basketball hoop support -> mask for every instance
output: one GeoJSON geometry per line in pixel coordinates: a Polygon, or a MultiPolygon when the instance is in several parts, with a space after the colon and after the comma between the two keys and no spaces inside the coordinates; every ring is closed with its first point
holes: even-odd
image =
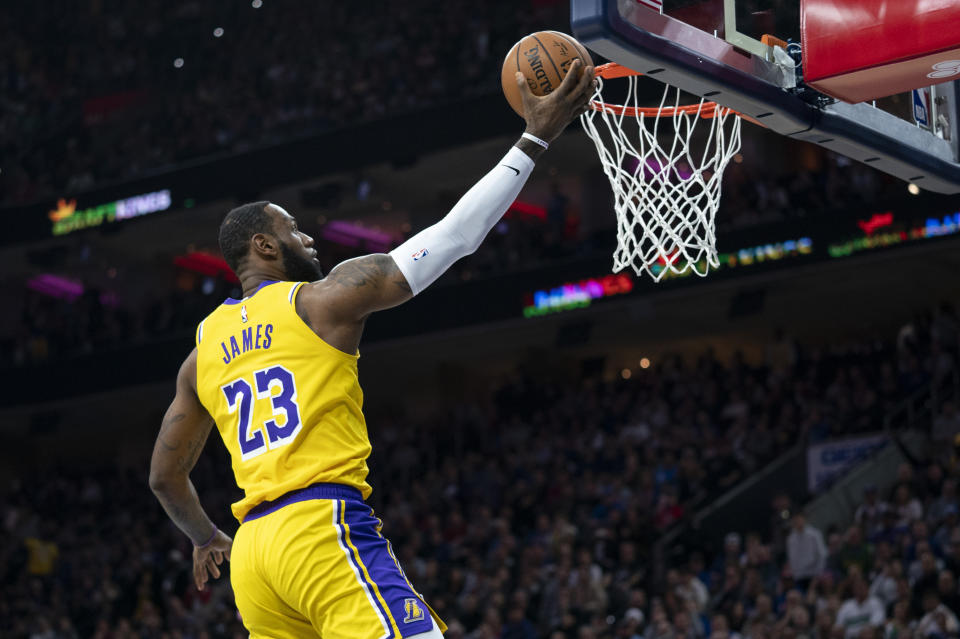
{"type": "MultiPolygon", "coordinates": [[[[637,3],[624,1],[622,16],[616,0],[571,0],[572,31],[579,41],[602,56],[694,95],[705,97],[755,120],[777,133],[819,145],[931,191],[951,194],[960,192],[960,155],[953,130],[950,142],[931,135],[912,124],[867,104],[836,103],[823,106],[807,103],[790,91],[790,66],[771,62],[760,56],[748,53],[723,40],[664,14],[649,10],[637,3]]],[[[942,105],[955,130],[958,116],[957,101],[942,105]]]]}

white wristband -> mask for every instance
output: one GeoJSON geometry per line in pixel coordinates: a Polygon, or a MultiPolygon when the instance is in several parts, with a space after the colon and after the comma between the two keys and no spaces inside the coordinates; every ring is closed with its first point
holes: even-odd
{"type": "Polygon", "coordinates": [[[521,137],[529,140],[539,145],[545,149],[549,149],[549,144],[545,141],[531,134],[524,132],[521,137]]]}

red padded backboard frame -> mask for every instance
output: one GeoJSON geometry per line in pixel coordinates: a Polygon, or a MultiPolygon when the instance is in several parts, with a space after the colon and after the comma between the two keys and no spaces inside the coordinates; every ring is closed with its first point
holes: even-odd
{"type": "Polygon", "coordinates": [[[955,0],[801,0],[801,31],[805,82],[822,92],[850,103],[862,102],[950,80],[960,79],[960,3],[955,0]]]}

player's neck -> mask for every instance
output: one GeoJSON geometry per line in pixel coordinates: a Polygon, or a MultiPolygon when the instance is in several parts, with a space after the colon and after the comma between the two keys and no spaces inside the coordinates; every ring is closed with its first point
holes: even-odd
{"type": "Polygon", "coordinates": [[[264,281],[282,281],[286,279],[285,274],[266,270],[256,270],[256,271],[244,273],[239,276],[243,297],[247,297],[253,294],[260,286],[264,281]]]}

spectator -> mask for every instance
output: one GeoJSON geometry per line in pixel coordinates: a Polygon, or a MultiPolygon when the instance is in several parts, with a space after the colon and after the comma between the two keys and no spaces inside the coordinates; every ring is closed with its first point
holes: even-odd
{"type": "Polygon", "coordinates": [[[651,622],[644,633],[643,639],[676,639],[676,634],[674,629],[670,623],[662,606],[654,608],[651,618],[651,622]]]}
{"type": "Polygon", "coordinates": [[[711,620],[709,639],[743,639],[739,632],[731,630],[726,616],[722,614],[714,614],[711,620]]]}
{"type": "Polygon", "coordinates": [[[45,540],[34,537],[27,537],[24,542],[28,552],[27,569],[30,574],[36,576],[46,576],[51,575],[54,571],[59,552],[58,545],[54,542],[45,540]]]}
{"type": "Polygon", "coordinates": [[[956,637],[960,630],[960,624],[956,615],[940,601],[936,590],[928,590],[923,595],[923,609],[925,613],[916,627],[915,636],[925,639],[939,639],[943,637],[956,637]]]}
{"type": "Polygon", "coordinates": [[[957,581],[955,576],[951,570],[942,570],[939,574],[937,588],[940,601],[956,615],[960,616],[960,594],[958,594],[957,581]]]}
{"type": "Polygon", "coordinates": [[[749,638],[767,634],[772,630],[776,622],[776,617],[773,612],[772,598],[767,594],[763,593],[757,596],[754,603],[754,610],[748,617],[744,629],[745,636],[749,638]]]}
{"type": "Polygon", "coordinates": [[[903,577],[903,566],[901,562],[896,560],[891,560],[884,562],[879,572],[874,578],[870,586],[870,595],[875,597],[883,603],[886,608],[891,605],[898,599],[898,580],[903,577]]]}
{"type": "Polygon", "coordinates": [[[863,539],[861,528],[856,525],[848,527],[845,535],[843,545],[838,552],[837,559],[842,572],[846,573],[853,564],[859,568],[861,574],[866,575],[871,573],[873,557],[873,547],[863,539]]]}
{"type": "Polygon", "coordinates": [[[956,480],[952,478],[945,478],[936,497],[931,502],[928,509],[927,520],[935,526],[942,524],[948,516],[957,514],[958,497],[956,480]]]}
{"type": "Polygon", "coordinates": [[[877,599],[869,595],[867,584],[859,575],[851,581],[852,597],[844,601],[837,614],[836,621],[836,626],[843,629],[846,639],[856,639],[861,636],[861,631],[868,627],[878,628],[884,625],[885,619],[885,613],[882,603],[877,599]]]}
{"type": "Polygon", "coordinates": [[[813,636],[817,639],[830,639],[834,634],[835,630],[840,633],[841,639],[843,636],[843,630],[839,628],[835,628],[834,623],[835,615],[831,610],[824,608],[817,611],[815,617],[815,622],[813,630],[813,636]]]}
{"type": "Polygon", "coordinates": [[[807,524],[805,515],[801,512],[794,513],[792,530],[787,539],[787,554],[791,574],[798,586],[805,590],[811,579],[821,574],[824,570],[827,558],[827,552],[822,533],[811,525],[807,524]]]}
{"type": "Polygon", "coordinates": [[[676,639],[702,639],[705,635],[703,626],[699,621],[695,619],[693,614],[686,610],[681,610],[675,614],[673,626],[676,639]]]}
{"type": "Polygon", "coordinates": [[[742,538],[738,532],[728,532],[724,538],[724,545],[722,553],[717,555],[712,566],[712,572],[717,575],[717,581],[722,580],[726,567],[731,564],[740,565],[742,547],[741,549],[742,538]]]}
{"type": "Polygon", "coordinates": [[[922,506],[919,500],[911,495],[911,486],[907,483],[900,483],[895,490],[894,501],[892,509],[897,515],[896,526],[901,529],[908,529],[912,523],[922,518],[923,514],[922,506]]]}
{"type": "Polygon", "coordinates": [[[896,602],[893,606],[893,615],[886,623],[884,627],[884,639],[906,639],[910,637],[917,622],[910,620],[909,614],[910,604],[908,600],[904,599],[896,602]]]}
{"type": "MultiPolygon", "coordinates": [[[[722,612],[731,620],[737,617],[736,610],[738,605],[742,608],[743,584],[739,566],[731,563],[726,565],[724,578],[720,590],[715,594],[711,604],[712,609],[722,612]]],[[[739,628],[736,624],[734,627],[739,628]]]]}
{"type": "Polygon", "coordinates": [[[856,524],[861,527],[866,534],[867,540],[871,540],[882,530],[884,515],[890,506],[884,501],[878,499],[878,490],[875,484],[864,487],[864,501],[856,508],[854,519],[856,524]]]}
{"type": "Polygon", "coordinates": [[[525,592],[521,591],[516,591],[511,599],[511,604],[509,608],[507,622],[504,626],[501,634],[499,635],[501,639],[537,639],[537,634],[535,628],[526,616],[528,598],[525,592]]]}
{"type": "Polygon", "coordinates": [[[654,523],[657,528],[662,531],[666,530],[672,525],[680,520],[683,515],[683,507],[677,503],[676,491],[671,487],[667,487],[663,491],[659,499],[654,517],[654,523]]]}
{"type": "Polygon", "coordinates": [[[911,563],[908,573],[910,584],[915,596],[917,607],[921,604],[920,598],[925,591],[937,589],[939,581],[939,573],[942,568],[942,562],[930,551],[929,544],[925,541],[919,541],[916,550],[919,555],[918,559],[911,563]]]}
{"type": "Polygon", "coordinates": [[[774,636],[778,637],[787,636],[791,636],[795,639],[811,639],[814,631],[811,624],[810,614],[804,606],[797,606],[790,608],[775,628],[774,636]]]}
{"type": "Polygon", "coordinates": [[[709,594],[705,585],[691,572],[689,568],[685,568],[679,572],[678,580],[676,591],[681,600],[692,603],[692,610],[698,614],[700,614],[704,612],[709,599],[709,594]]]}

